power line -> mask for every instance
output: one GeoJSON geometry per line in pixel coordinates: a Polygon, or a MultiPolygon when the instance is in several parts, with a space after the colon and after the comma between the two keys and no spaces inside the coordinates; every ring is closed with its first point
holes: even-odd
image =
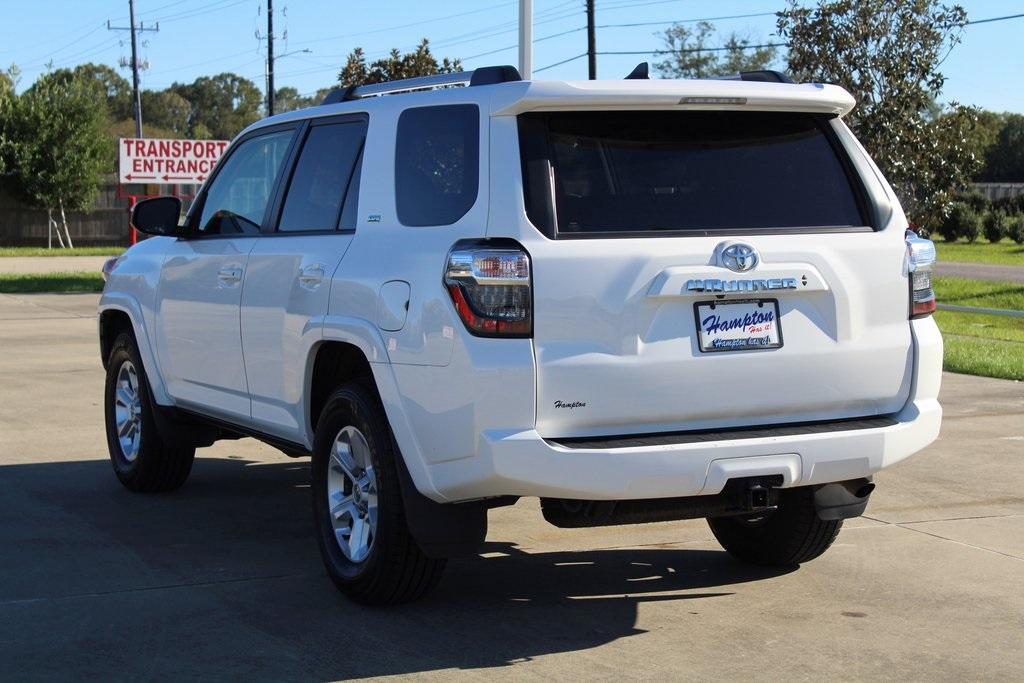
{"type": "Polygon", "coordinates": [[[179,21],[220,11],[243,4],[250,0],[219,0],[203,7],[187,9],[179,12],[157,17],[155,21],[166,22],[164,23],[179,21]]]}
{"type": "Polygon", "coordinates": [[[706,52],[713,52],[726,51],[740,49],[756,49],[780,47],[788,47],[790,43],[764,43],[766,44],[748,45],[737,45],[714,47],[688,48],[672,50],[654,50],[632,51],[604,51],[596,53],[599,55],[623,55],[676,54],[706,52]]]}
{"type": "MultiPolygon", "coordinates": [[[[519,44],[512,45],[503,47],[472,55],[460,58],[465,61],[494,54],[508,50],[517,48],[519,44]]],[[[534,39],[533,44],[551,39],[585,30],[586,26],[579,27],[534,39]]]]}
{"type": "Polygon", "coordinates": [[[638,27],[670,24],[693,23],[708,21],[717,21],[744,18],[751,18],[769,16],[776,16],[777,12],[763,12],[756,13],[711,17],[664,21],[610,24],[602,24],[597,26],[597,28],[615,28],[638,27]]]}
{"type": "Polygon", "coordinates": [[[347,34],[342,34],[298,42],[296,45],[302,45],[335,40],[340,39],[357,37],[385,32],[427,24],[450,19],[459,18],[470,14],[474,14],[512,5],[517,4],[518,0],[513,0],[510,2],[505,2],[474,10],[414,22],[366,31],[347,34]]]}
{"type": "Polygon", "coordinates": [[[587,56],[588,54],[586,51],[573,57],[542,67],[538,69],[534,69],[534,73],[537,73],[543,71],[568,63],[587,56]]]}
{"type": "Polygon", "coordinates": [[[1024,17],[1024,14],[1017,14],[1013,15],[1009,15],[976,20],[971,20],[966,22],[965,25],[970,25],[1002,21],[1007,20],[1020,18],[1024,17]]]}

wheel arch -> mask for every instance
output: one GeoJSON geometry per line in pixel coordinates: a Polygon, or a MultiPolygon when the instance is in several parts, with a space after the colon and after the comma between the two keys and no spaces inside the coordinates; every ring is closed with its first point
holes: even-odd
{"type": "Polygon", "coordinates": [[[153,348],[153,344],[145,324],[141,307],[131,295],[104,293],[99,306],[98,326],[101,361],[105,369],[108,361],[110,350],[118,334],[123,330],[130,331],[134,338],[141,358],[152,395],[156,403],[165,406],[172,404],[161,375],[153,348]]]}
{"type": "MultiPolygon", "coordinates": [[[[323,392],[317,364],[322,354],[342,354],[342,358],[354,358],[359,354],[358,366],[366,379],[371,383],[382,403],[400,455],[417,490],[433,502],[445,502],[446,498],[439,492],[432,479],[418,441],[407,417],[395,375],[389,360],[384,342],[377,327],[368,321],[354,318],[332,316],[325,320],[323,340],[312,348],[307,365],[306,414],[308,443],[312,444],[318,412],[323,406],[322,401],[317,405],[314,387],[323,392]]],[[[327,390],[327,395],[335,387],[336,383],[327,390]]],[[[330,355],[323,358],[331,359],[330,355]]]]}

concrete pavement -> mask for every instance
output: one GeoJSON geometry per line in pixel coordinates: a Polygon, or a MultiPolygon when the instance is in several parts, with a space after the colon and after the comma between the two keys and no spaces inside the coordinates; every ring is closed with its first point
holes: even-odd
{"type": "Polygon", "coordinates": [[[7,274],[42,274],[60,272],[100,272],[103,264],[110,257],[104,256],[47,256],[43,257],[0,257],[0,273],[7,274]]]}
{"type": "Polygon", "coordinates": [[[0,677],[13,680],[86,678],[315,680],[407,674],[425,677],[603,679],[815,679],[1021,680],[1024,667],[1024,384],[946,374],[943,391],[946,418],[940,440],[925,452],[880,474],[867,517],[849,522],[828,554],[795,570],[765,570],[736,565],[719,549],[702,521],[571,531],[549,527],[532,500],[492,512],[487,552],[479,558],[452,561],[438,590],[421,603],[383,611],[356,607],[337,594],[320,567],[309,515],[307,460],[293,460],[249,439],[201,450],[190,480],[180,492],[156,496],[131,495],[118,485],[107,462],[100,400],[103,380],[95,335],[95,295],[0,296],[0,677]]]}

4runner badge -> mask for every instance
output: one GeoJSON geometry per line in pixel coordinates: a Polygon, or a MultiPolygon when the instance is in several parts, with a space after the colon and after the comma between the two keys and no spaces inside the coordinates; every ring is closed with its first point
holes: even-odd
{"type": "Polygon", "coordinates": [[[793,278],[772,278],[770,279],[733,280],[707,279],[692,279],[687,281],[685,285],[685,291],[692,292],[738,293],[776,290],[797,289],[797,280],[793,278]]]}

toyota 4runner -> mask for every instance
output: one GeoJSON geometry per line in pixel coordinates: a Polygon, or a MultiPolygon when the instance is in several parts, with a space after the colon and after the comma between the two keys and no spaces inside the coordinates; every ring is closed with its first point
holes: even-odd
{"type": "Polygon", "coordinates": [[[776,565],[805,563],[827,550],[845,519],[864,512],[876,472],[927,446],[939,433],[942,341],[932,317],[934,245],[914,235],[891,187],[842,120],[855,102],[840,86],[790,83],[772,71],[714,80],[523,81],[511,66],[487,69],[347,89],[330,94],[324,105],[263,119],[237,136],[181,221],[179,200],[167,197],[143,201],[133,209],[132,224],[151,237],[106,264],[99,318],[109,453],[118,479],[132,491],[167,491],[184,484],[197,447],[249,435],[294,456],[312,456],[312,499],[317,539],[329,577],[354,600],[378,604],[415,599],[437,584],[446,558],[480,549],[489,509],[539,496],[544,517],[559,528],[705,518],[723,547],[739,561],[776,565]]]}

